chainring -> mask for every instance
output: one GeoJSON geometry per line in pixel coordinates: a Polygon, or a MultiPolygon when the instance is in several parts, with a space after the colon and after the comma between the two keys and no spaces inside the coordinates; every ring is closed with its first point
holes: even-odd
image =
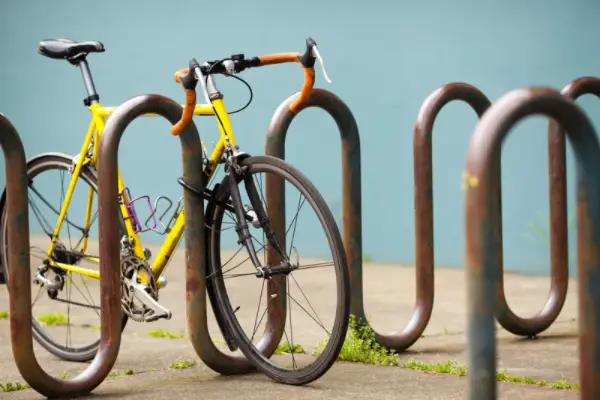
{"type": "Polygon", "coordinates": [[[129,318],[138,322],[143,322],[146,316],[152,314],[154,311],[136,299],[132,289],[133,284],[144,286],[144,290],[155,300],[158,301],[158,289],[155,277],[149,265],[142,259],[134,255],[121,256],[122,281],[121,286],[121,299],[122,309],[129,318]],[[146,282],[142,283],[140,272],[146,277],[146,282]]]}

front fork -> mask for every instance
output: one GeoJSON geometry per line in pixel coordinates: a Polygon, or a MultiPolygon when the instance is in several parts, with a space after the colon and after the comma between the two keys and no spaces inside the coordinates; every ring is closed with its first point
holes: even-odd
{"type": "Polygon", "coordinates": [[[240,165],[239,161],[250,156],[245,153],[239,152],[234,152],[228,159],[226,167],[226,172],[230,175],[228,179],[231,199],[236,217],[236,230],[239,240],[238,244],[243,244],[246,248],[253,264],[257,271],[257,277],[269,278],[270,276],[278,274],[287,274],[293,269],[292,265],[277,239],[270,225],[268,217],[264,209],[253,178],[247,172],[248,167],[240,165]],[[243,180],[248,196],[259,226],[263,229],[266,238],[269,242],[280,255],[282,262],[280,266],[262,266],[257,255],[252,236],[250,232],[248,223],[247,212],[242,203],[240,191],[238,184],[243,180]]]}

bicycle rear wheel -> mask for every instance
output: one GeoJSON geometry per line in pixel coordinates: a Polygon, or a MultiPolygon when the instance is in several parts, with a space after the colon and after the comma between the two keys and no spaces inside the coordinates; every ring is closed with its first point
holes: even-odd
{"type": "MultiPolygon", "coordinates": [[[[39,272],[38,267],[43,266],[47,257],[47,252],[71,176],[72,156],[59,153],[46,153],[29,160],[27,165],[28,185],[29,218],[30,226],[24,228],[30,231],[32,269],[31,273],[32,279],[39,273],[46,282],[32,283],[32,329],[34,339],[44,348],[57,357],[66,361],[85,362],[94,358],[98,349],[100,333],[100,303],[99,280],[49,266],[44,272],[39,272]],[[56,289],[48,289],[48,282],[54,284],[56,289]]],[[[97,229],[97,208],[93,204],[91,218],[87,226],[85,220],[86,208],[89,190],[93,191],[96,200],[97,182],[95,170],[85,166],[81,171],[51,258],[55,261],[75,265],[92,270],[98,270],[99,264],[89,260],[96,258],[94,250],[96,242],[91,240],[85,254],[81,251],[85,236],[95,236],[97,229]]],[[[0,209],[0,268],[4,268],[6,283],[10,285],[9,273],[6,207],[0,209]]],[[[120,218],[119,228],[121,236],[125,232],[124,221],[120,218]]],[[[127,316],[123,315],[122,330],[126,326],[127,316]]]]}
{"type": "Polygon", "coordinates": [[[272,379],[280,383],[298,385],[306,384],[319,378],[332,366],[340,351],[346,335],[350,306],[349,276],[343,245],[336,223],[325,201],[311,182],[299,171],[282,160],[268,156],[257,156],[239,160],[239,166],[246,170],[243,179],[237,183],[242,201],[246,203],[244,215],[254,217],[250,225],[252,240],[257,246],[244,245],[236,252],[224,243],[229,239],[238,244],[242,241],[236,233],[236,217],[232,212],[232,189],[229,182],[233,175],[226,176],[216,190],[214,208],[208,207],[207,225],[210,230],[207,240],[208,262],[207,283],[214,288],[218,310],[224,317],[239,348],[254,365],[272,379]],[[274,236],[269,235],[269,227],[260,223],[262,210],[269,211],[265,206],[265,195],[260,193],[264,186],[262,174],[267,174],[267,191],[275,191],[280,183],[284,191],[276,193],[277,203],[287,198],[288,204],[296,206],[287,227],[282,219],[270,220],[269,225],[273,227],[274,236]],[[321,257],[303,263],[299,262],[299,248],[308,250],[321,257]],[[308,234],[300,235],[298,223],[310,222],[308,234]],[[259,259],[264,271],[261,277],[250,259],[259,259]],[[257,286],[258,308],[250,304],[255,297],[251,293],[253,284],[257,286]],[[302,209],[314,213],[313,219],[298,216],[302,209]],[[286,274],[275,274],[284,265],[293,266],[286,274]],[[284,309],[275,306],[277,299],[288,303],[284,309]],[[331,311],[323,313],[315,311],[331,305],[331,311]],[[289,192],[295,189],[300,194],[292,197],[289,192]],[[322,232],[322,240],[317,239],[319,227],[322,232]],[[331,327],[327,329],[325,320],[331,321],[331,327]],[[277,260],[271,265],[266,264],[268,260],[277,260]],[[260,309],[266,296],[265,308],[260,309]],[[331,282],[324,281],[328,277],[333,278],[331,282]],[[263,325],[263,334],[258,334],[263,325]]]}

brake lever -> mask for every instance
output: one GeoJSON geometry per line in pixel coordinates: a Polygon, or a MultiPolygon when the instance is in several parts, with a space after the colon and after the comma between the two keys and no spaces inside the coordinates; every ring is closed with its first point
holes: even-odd
{"type": "Polygon", "coordinates": [[[327,75],[323,60],[317,48],[316,44],[315,43],[312,47],[312,55],[317,58],[321,66],[322,71],[325,78],[328,83],[331,84],[332,82],[327,75]]]}

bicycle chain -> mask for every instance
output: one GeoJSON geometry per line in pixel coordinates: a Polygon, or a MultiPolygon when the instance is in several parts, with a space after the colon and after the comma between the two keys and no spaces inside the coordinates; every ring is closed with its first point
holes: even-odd
{"type": "Polygon", "coordinates": [[[53,299],[53,300],[64,303],[71,304],[87,308],[97,309],[99,310],[102,309],[98,306],[86,304],[75,301],[71,301],[63,299],[57,298],[53,299]]]}

